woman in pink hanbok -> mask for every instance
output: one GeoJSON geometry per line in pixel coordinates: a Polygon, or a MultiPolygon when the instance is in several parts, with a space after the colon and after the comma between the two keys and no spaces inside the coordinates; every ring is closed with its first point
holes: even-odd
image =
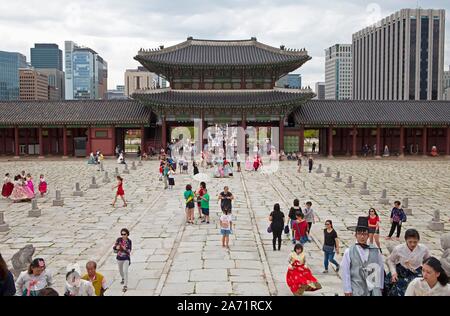
{"type": "Polygon", "coordinates": [[[245,170],[248,171],[252,171],[253,169],[253,164],[250,158],[251,157],[247,157],[245,165],[245,170]]]}
{"type": "Polygon", "coordinates": [[[26,180],[27,186],[32,193],[33,195],[33,198],[35,193],[34,190],[34,186],[33,179],[30,173],[28,173],[26,177],[26,180]]]}
{"type": "Polygon", "coordinates": [[[34,199],[34,193],[33,195],[23,178],[19,175],[14,177],[14,188],[10,197],[13,202],[30,201],[33,197],[34,199]]]}

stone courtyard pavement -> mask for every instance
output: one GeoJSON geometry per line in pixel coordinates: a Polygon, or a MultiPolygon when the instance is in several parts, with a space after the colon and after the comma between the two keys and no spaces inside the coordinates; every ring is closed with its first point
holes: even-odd
{"type": "MultiPolygon", "coordinates": [[[[185,225],[182,193],[186,184],[199,185],[190,175],[176,175],[174,190],[163,190],[162,182],[158,181],[158,161],[145,161],[143,166],[123,175],[124,166],[116,164],[114,160],[105,160],[104,167],[109,173],[110,183],[102,183],[104,172],[99,171],[97,166],[86,165],[86,160],[61,160],[57,159],[0,161],[0,174],[18,174],[22,169],[33,174],[36,187],[40,173],[45,174],[50,192],[46,197],[37,199],[43,214],[38,218],[27,217],[31,203],[14,204],[4,199],[0,199],[0,210],[4,212],[10,231],[0,234],[0,251],[11,267],[10,257],[23,246],[32,243],[36,248],[35,256],[43,257],[56,279],[55,289],[62,295],[66,265],[77,262],[83,268],[88,259],[98,261],[98,271],[104,274],[111,286],[105,295],[292,295],[285,282],[288,256],[293,247],[285,235],[281,251],[272,251],[272,235],[267,233],[268,217],[275,203],[280,203],[286,216],[293,199],[298,197],[303,204],[310,199],[319,221],[313,226],[313,242],[306,244],[307,263],[322,286],[322,290],[304,295],[343,295],[340,278],[333,270],[323,275],[322,231],[325,219],[332,219],[341,240],[341,253],[354,242],[353,235],[345,227],[355,225],[358,216],[367,214],[369,206],[381,210],[381,236],[386,236],[390,227],[389,216],[393,201],[408,198],[412,213],[402,230],[413,227],[418,229],[424,242],[438,258],[442,253],[439,240],[441,232],[428,231],[427,225],[436,209],[441,211],[441,220],[446,222],[446,233],[450,228],[449,218],[450,192],[450,164],[447,160],[423,159],[350,160],[352,159],[316,159],[315,170],[320,162],[324,170],[329,166],[333,174],[331,178],[313,171],[310,175],[304,165],[301,174],[296,172],[296,162],[281,162],[279,171],[271,175],[252,172],[236,173],[232,179],[212,179],[206,184],[211,198],[211,224],[185,225]],[[120,278],[112,246],[122,227],[128,227],[133,245],[128,290],[125,294],[121,292],[120,278]],[[224,185],[228,185],[235,198],[233,210],[235,228],[230,240],[230,251],[221,247],[218,221],[220,210],[216,197],[222,190],[224,185]],[[125,197],[130,202],[125,209],[119,200],[115,209],[110,205],[115,194],[113,174],[116,167],[124,178],[125,197]],[[61,189],[65,205],[61,207],[52,206],[56,189],[61,189]],[[80,182],[84,197],[71,196],[76,182],[80,182]],[[383,189],[387,190],[388,206],[377,203],[383,189]],[[369,195],[360,195],[359,191],[363,180],[368,182],[369,195]],[[354,188],[345,188],[347,176],[353,176],[354,188]],[[89,189],[92,176],[96,177],[99,189],[89,189]],[[336,171],[340,171],[343,182],[335,182],[336,171]]],[[[388,255],[387,242],[382,237],[383,254],[388,255]]],[[[211,174],[211,170],[200,170],[211,174]]]]}

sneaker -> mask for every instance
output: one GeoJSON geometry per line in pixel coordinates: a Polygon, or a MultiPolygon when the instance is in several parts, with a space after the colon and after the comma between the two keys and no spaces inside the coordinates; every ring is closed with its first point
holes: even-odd
{"type": "Polygon", "coordinates": [[[127,286],[124,286],[122,291],[125,292],[127,291],[127,286]]]}
{"type": "Polygon", "coordinates": [[[328,273],[328,270],[324,270],[323,272],[324,274],[328,273]]]}
{"type": "Polygon", "coordinates": [[[338,273],[340,268],[340,266],[337,266],[335,271],[337,272],[335,273],[338,273]]]}
{"type": "Polygon", "coordinates": [[[208,221],[205,223],[209,224],[211,222],[208,221]]]}
{"type": "Polygon", "coordinates": [[[120,283],[120,284],[124,284],[124,279],[122,279],[120,283]]]}

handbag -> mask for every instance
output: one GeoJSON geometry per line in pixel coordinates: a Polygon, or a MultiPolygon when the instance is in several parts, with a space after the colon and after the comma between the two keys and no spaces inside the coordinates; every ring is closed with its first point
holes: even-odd
{"type": "Polygon", "coordinates": [[[272,233],[272,224],[270,224],[267,229],[268,234],[269,233],[272,233]]]}
{"type": "Polygon", "coordinates": [[[284,229],[284,233],[286,234],[290,234],[289,233],[290,230],[288,225],[285,225],[284,229]]]}

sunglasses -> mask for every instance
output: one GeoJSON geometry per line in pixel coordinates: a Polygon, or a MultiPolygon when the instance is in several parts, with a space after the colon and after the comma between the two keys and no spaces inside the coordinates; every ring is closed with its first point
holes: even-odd
{"type": "Polygon", "coordinates": [[[123,236],[127,236],[127,234],[125,233],[120,234],[123,236]]]}

